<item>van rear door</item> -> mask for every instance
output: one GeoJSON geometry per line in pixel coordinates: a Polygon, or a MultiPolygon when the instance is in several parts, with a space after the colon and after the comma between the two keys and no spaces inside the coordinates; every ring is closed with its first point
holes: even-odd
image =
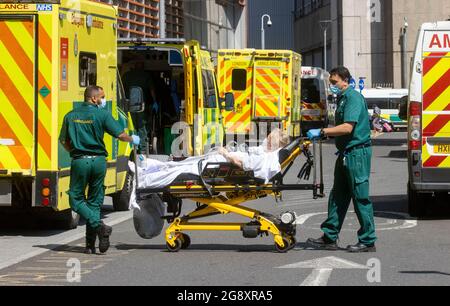
{"type": "Polygon", "coordinates": [[[425,31],[423,51],[422,76],[423,116],[422,131],[423,138],[422,159],[423,168],[450,168],[450,31],[425,31]]]}
{"type": "Polygon", "coordinates": [[[253,120],[257,121],[264,120],[281,120],[282,115],[283,77],[283,63],[281,58],[277,59],[255,59],[254,70],[253,74],[254,78],[253,84],[254,94],[253,120]]]}
{"type": "Polygon", "coordinates": [[[36,95],[35,88],[35,60],[36,56],[35,21],[35,16],[14,16],[0,15],[0,157],[0,169],[10,174],[13,172],[28,175],[32,174],[34,150],[34,124],[36,95]]]}

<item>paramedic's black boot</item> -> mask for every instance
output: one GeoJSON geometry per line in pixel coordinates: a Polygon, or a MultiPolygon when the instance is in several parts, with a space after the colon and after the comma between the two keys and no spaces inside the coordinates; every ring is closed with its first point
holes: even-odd
{"type": "Polygon", "coordinates": [[[97,236],[96,230],[91,227],[92,226],[86,225],[86,243],[85,254],[96,254],[96,249],[95,245],[97,236]]]}
{"type": "Polygon", "coordinates": [[[369,253],[376,252],[376,248],[374,244],[370,245],[366,245],[361,243],[359,243],[355,245],[350,245],[347,247],[347,251],[351,253],[369,253]]]}
{"type": "Polygon", "coordinates": [[[317,239],[309,238],[306,243],[312,246],[317,249],[324,250],[334,251],[338,250],[338,246],[336,241],[333,241],[325,236],[320,237],[322,238],[317,239]]]}
{"type": "Polygon", "coordinates": [[[110,245],[109,237],[111,236],[112,231],[112,227],[105,225],[102,221],[101,224],[96,230],[99,240],[99,249],[100,253],[104,253],[109,249],[110,245]]]}

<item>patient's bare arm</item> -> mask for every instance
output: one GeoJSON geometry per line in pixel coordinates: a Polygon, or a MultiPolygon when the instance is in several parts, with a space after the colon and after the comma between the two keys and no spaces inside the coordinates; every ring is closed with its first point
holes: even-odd
{"type": "Polygon", "coordinates": [[[225,148],[221,147],[220,149],[219,147],[218,153],[225,157],[228,161],[242,169],[243,169],[243,161],[236,156],[231,155],[225,148]]]}

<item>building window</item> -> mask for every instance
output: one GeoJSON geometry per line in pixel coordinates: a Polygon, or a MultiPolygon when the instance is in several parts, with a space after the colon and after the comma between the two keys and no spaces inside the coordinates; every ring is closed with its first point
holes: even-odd
{"type": "Polygon", "coordinates": [[[295,17],[296,19],[301,18],[313,13],[322,8],[326,6],[330,5],[330,0],[295,0],[295,17]]]}
{"type": "Polygon", "coordinates": [[[95,53],[80,52],[79,63],[79,79],[80,87],[85,87],[93,85],[96,85],[97,81],[97,57],[95,53]]]}
{"type": "Polygon", "coordinates": [[[232,73],[232,90],[235,91],[244,91],[246,90],[247,78],[247,71],[244,69],[234,69],[232,73]]]}

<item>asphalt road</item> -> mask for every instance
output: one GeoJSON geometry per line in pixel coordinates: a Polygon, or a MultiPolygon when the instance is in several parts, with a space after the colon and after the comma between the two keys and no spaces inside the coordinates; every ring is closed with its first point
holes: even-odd
{"type": "MultiPolygon", "coordinates": [[[[407,214],[406,189],[407,174],[406,143],[406,133],[395,133],[375,137],[371,183],[371,195],[375,206],[378,241],[377,253],[361,254],[350,254],[342,250],[331,252],[313,250],[304,244],[308,237],[320,237],[320,224],[326,217],[327,199],[313,200],[310,192],[284,192],[283,202],[277,203],[271,198],[250,202],[248,206],[277,215],[288,210],[297,212],[298,217],[297,246],[286,255],[275,252],[272,237],[249,240],[243,238],[240,232],[189,232],[192,242],[191,248],[177,253],[167,253],[163,235],[151,240],[143,240],[135,233],[132,220],[120,222],[128,216],[122,213],[114,228],[111,248],[107,255],[82,255],[84,239],[66,242],[72,236],[78,239],[84,228],[78,228],[77,236],[73,233],[58,242],[54,232],[47,235],[43,231],[34,240],[31,232],[24,243],[19,229],[0,229],[0,243],[7,241],[12,246],[16,240],[23,242],[24,255],[30,248],[41,253],[0,270],[0,285],[142,285],[201,286],[205,285],[230,286],[266,285],[270,286],[327,285],[347,286],[362,285],[450,285],[450,222],[447,208],[434,209],[434,216],[426,220],[411,219],[407,214]],[[80,277],[71,270],[79,264],[81,269],[80,277]],[[67,279],[79,281],[71,283],[67,279]]],[[[344,247],[357,241],[358,220],[351,207],[340,238],[340,246],[344,247]]],[[[332,186],[335,147],[331,142],[324,145],[326,193],[332,186]]],[[[230,222],[243,221],[239,217],[221,216],[210,219],[230,222]]],[[[8,249],[1,247],[0,260],[6,261],[8,249]]],[[[299,165],[292,169],[290,181],[294,180],[299,165]]],[[[194,207],[193,203],[185,203],[184,207],[189,210],[194,207]]],[[[113,220],[115,213],[110,213],[109,220],[113,220]]]]}

